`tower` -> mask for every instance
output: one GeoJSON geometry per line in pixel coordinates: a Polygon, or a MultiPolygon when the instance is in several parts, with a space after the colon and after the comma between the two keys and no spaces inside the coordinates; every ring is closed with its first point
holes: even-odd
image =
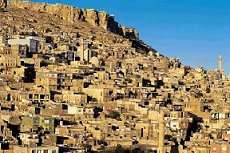
{"type": "Polygon", "coordinates": [[[90,42],[83,39],[81,39],[80,44],[80,46],[78,52],[78,56],[79,56],[81,61],[85,61],[89,62],[92,57],[92,52],[90,48],[89,49],[90,43],[90,42]]]}
{"type": "Polygon", "coordinates": [[[220,54],[218,57],[217,64],[217,71],[218,71],[223,74],[224,72],[223,62],[223,58],[220,54]]]}
{"type": "Polygon", "coordinates": [[[164,128],[165,129],[164,117],[164,113],[163,110],[160,110],[159,115],[159,128],[158,143],[158,153],[165,153],[164,144],[164,140],[165,132],[164,128]]]}

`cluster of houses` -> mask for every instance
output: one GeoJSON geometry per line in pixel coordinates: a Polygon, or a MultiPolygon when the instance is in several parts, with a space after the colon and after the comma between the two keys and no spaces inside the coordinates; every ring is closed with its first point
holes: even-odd
{"type": "MultiPolygon", "coordinates": [[[[58,27],[58,31],[48,27],[41,35],[34,28],[32,32],[26,31],[22,32],[23,28],[19,28],[21,23],[17,25],[9,26],[8,31],[4,33],[6,26],[0,26],[0,152],[13,153],[52,153],[105,152],[139,151],[157,153],[230,153],[230,79],[226,77],[221,69],[210,71],[200,68],[195,69],[181,64],[179,59],[165,57],[136,40],[131,40],[104,31],[97,33],[87,31],[86,35],[67,31],[70,31],[68,26],[58,27]]],[[[30,27],[23,26],[27,31],[30,27]]],[[[12,21],[16,21],[11,15],[12,21]]]]}

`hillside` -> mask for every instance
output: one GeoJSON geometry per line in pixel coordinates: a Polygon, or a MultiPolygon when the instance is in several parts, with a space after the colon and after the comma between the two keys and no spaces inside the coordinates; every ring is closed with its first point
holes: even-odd
{"type": "Polygon", "coordinates": [[[230,95],[229,88],[230,83],[221,70],[207,71],[202,68],[193,68],[184,65],[177,59],[164,56],[139,39],[139,33],[135,29],[122,26],[109,14],[91,9],[81,9],[70,6],[55,4],[16,2],[11,2],[5,10],[0,12],[0,73],[1,129],[0,133],[2,147],[9,152],[26,152],[25,150],[37,150],[61,152],[75,152],[80,151],[93,152],[145,151],[164,153],[169,152],[199,152],[200,150],[214,152],[213,148],[220,148],[222,143],[227,141],[229,125],[229,99],[230,95]]]}

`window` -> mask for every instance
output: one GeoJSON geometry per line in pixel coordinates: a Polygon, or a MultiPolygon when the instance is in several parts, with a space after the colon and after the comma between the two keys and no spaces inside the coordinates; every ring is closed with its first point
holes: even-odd
{"type": "Polygon", "coordinates": [[[34,99],[38,99],[39,95],[38,97],[38,94],[35,94],[34,97],[34,99]]]}
{"type": "Polygon", "coordinates": [[[32,99],[33,95],[31,94],[29,94],[29,99],[32,99]]]}
{"type": "Polygon", "coordinates": [[[52,153],[57,153],[57,151],[56,150],[52,150],[52,153]]]}
{"type": "Polygon", "coordinates": [[[32,153],[36,153],[36,150],[32,150],[32,153]]]}
{"type": "Polygon", "coordinates": [[[45,95],[41,94],[40,97],[40,99],[45,99],[45,95]]]}
{"type": "Polygon", "coordinates": [[[44,149],[44,153],[48,153],[48,152],[47,148],[45,151],[44,149]]]}

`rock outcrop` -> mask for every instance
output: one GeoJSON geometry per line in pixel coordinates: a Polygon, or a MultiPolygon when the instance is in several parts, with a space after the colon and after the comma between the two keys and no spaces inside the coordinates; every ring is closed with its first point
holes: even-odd
{"type": "Polygon", "coordinates": [[[137,30],[133,28],[122,27],[122,32],[124,37],[125,36],[127,38],[134,40],[136,40],[136,38],[139,38],[139,34],[137,30]]]}
{"type": "Polygon", "coordinates": [[[41,13],[43,12],[52,14],[59,17],[62,20],[66,22],[73,23],[80,21],[83,21],[88,23],[93,26],[101,27],[105,30],[121,35],[129,39],[134,40],[138,40],[139,38],[138,32],[135,29],[131,28],[123,27],[117,22],[115,20],[114,16],[112,16],[105,12],[101,12],[91,9],[81,9],[70,6],[64,5],[60,5],[58,4],[52,5],[45,3],[39,3],[19,2],[11,2],[9,7],[12,7],[26,9],[33,11],[36,11],[41,13]]]}

